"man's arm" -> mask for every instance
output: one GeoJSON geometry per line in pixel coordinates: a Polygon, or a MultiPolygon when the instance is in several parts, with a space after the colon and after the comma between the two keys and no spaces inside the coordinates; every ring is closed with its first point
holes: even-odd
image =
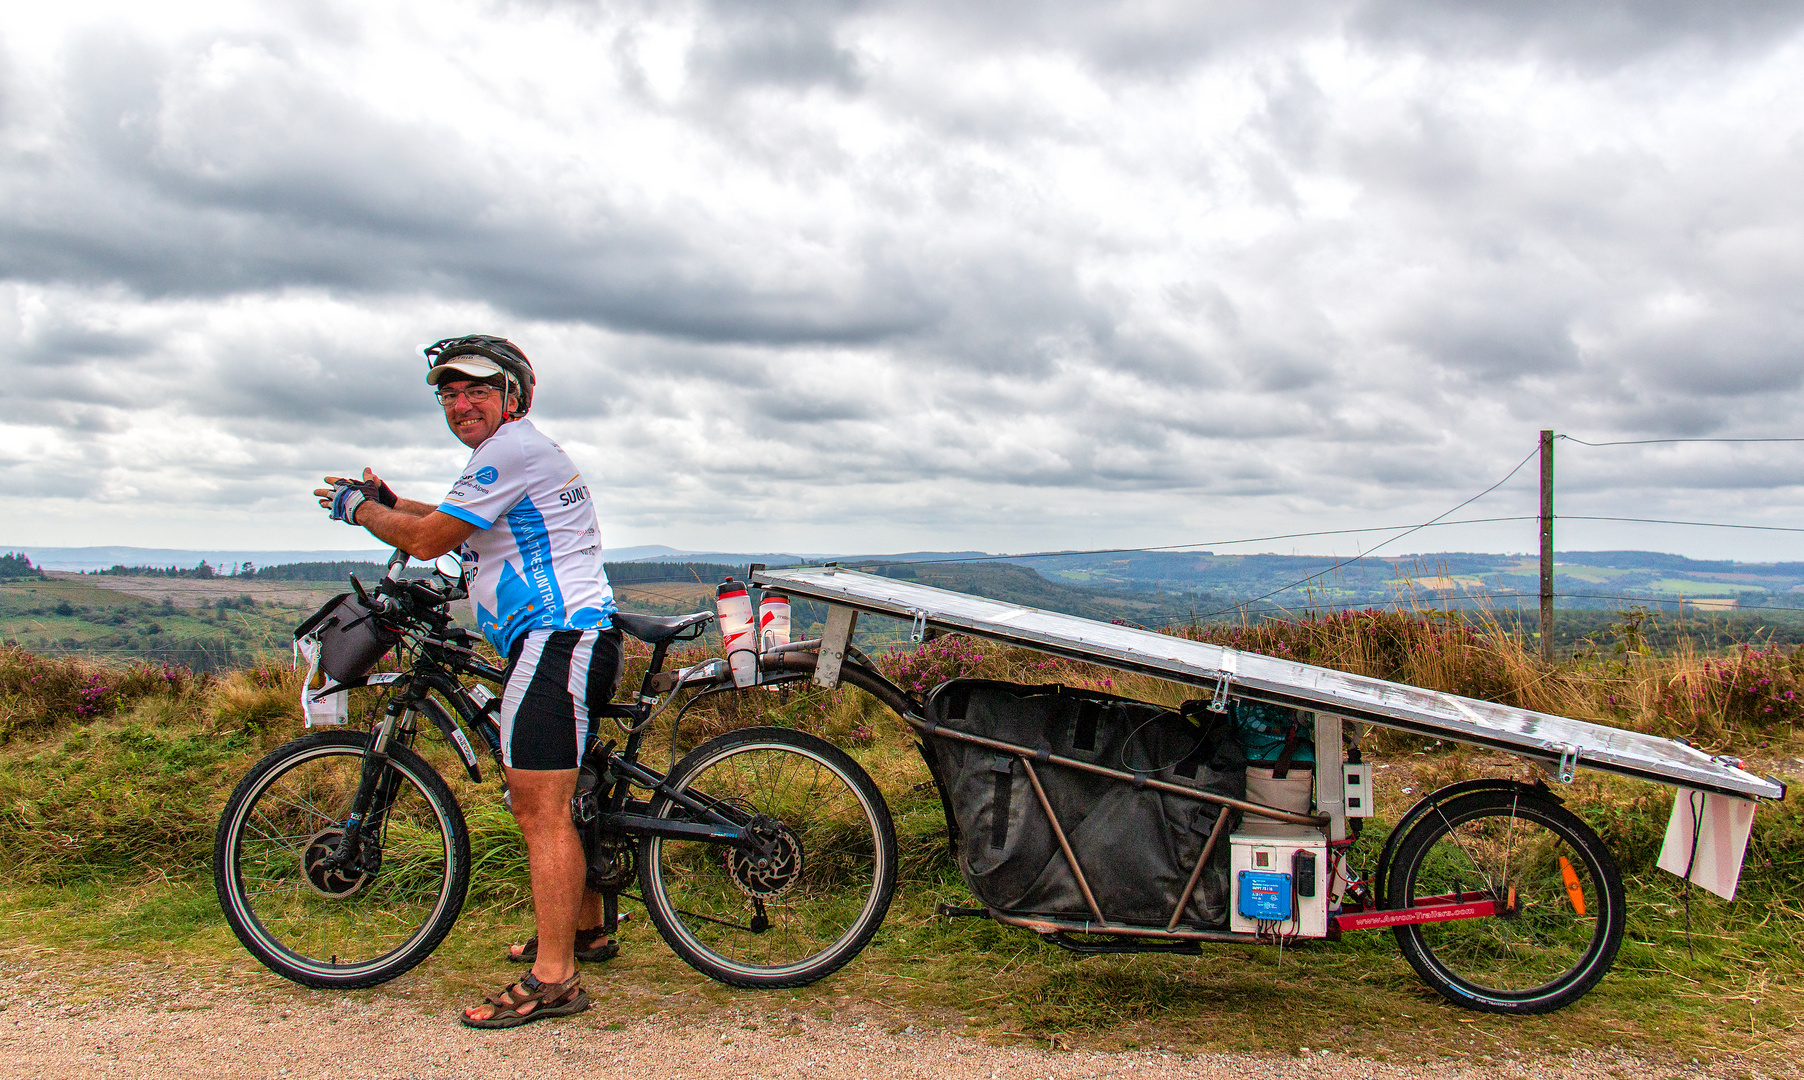
{"type": "Polygon", "coordinates": [[[457,548],[478,529],[475,525],[412,500],[403,500],[393,509],[371,500],[358,505],[355,512],[356,523],[390,546],[401,548],[416,560],[429,561],[457,548]]]}
{"type": "Polygon", "coordinates": [[[397,496],[396,505],[390,509],[417,517],[424,517],[436,510],[436,505],[417,501],[397,496]]]}
{"type": "MultiPolygon", "coordinates": [[[[363,470],[363,483],[366,487],[366,492],[373,490],[379,493],[372,496],[379,502],[384,502],[384,496],[395,500],[392,508],[421,518],[435,510],[437,505],[399,497],[370,467],[363,470]]],[[[329,486],[316,489],[314,493],[322,505],[329,508],[334,491],[329,486]]],[[[327,476],[323,481],[328,485],[340,482],[352,482],[339,477],[327,476]]]]}
{"type": "MultiPolygon", "coordinates": [[[[396,496],[396,505],[390,508],[374,498],[367,498],[354,509],[353,520],[390,546],[400,548],[416,559],[428,561],[455,549],[478,529],[476,525],[440,511],[433,505],[396,496]]],[[[331,486],[313,491],[322,507],[332,507],[335,491],[331,486]]],[[[364,469],[364,482],[392,492],[369,468],[364,469]]],[[[327,484],[345,482],[336,477],[325,477],[327,484]]]]}

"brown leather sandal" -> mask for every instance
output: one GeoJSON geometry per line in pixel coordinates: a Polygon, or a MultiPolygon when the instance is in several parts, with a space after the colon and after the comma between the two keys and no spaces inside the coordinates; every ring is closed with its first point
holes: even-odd
{"type": "Polygon", "coordinates": [[[487,1003],[493,1006],[492,1016],[475,1020],[460,1010],[460,1018],[466,1026],[481,1029],[502,1029],[518,1026],[548,1017],[573,1015],[589,1008],[591,1001],[580,985],[580,974],[573,974],[568,980],[555,984],[545,984],[529,973],[526,978],[496,994],[485,995],[487,1003]],[[532,1005],[531,1011],[521,1011],[532,1005]]]}
{"type": "MultiPolygon", "coordinates": [[[[603,933],[600,927],[583,930],[576,930],[574,958],[579,961],[590,962],[604,961],[618,955],[620,945],[603,933]]],[[[535,963],[537,958],[538,940],[536,935],[525,942],[518,954],[510,948],[505,955],[506,960],[517,963],[535,963]]]]}

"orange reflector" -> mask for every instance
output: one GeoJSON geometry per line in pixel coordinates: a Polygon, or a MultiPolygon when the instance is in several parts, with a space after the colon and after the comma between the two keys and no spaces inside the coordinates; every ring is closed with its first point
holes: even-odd
{"type": "Polygon", "coordinates": [[[1585,914],[1585,902],[1584,893],[1577,875],[1573,867],[1565,856],[1560,856],[1559,861],[1566,891],[1570,902],[1576,913],[1581,916],[1585,914]]]}

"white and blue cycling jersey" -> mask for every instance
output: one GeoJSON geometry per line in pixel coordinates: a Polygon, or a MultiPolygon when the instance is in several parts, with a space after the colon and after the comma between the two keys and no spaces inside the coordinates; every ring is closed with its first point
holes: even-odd
{"type": "Polygon", "coordinates": [[[587,486],[565,452],[524,418],[506,423],[477,449],[438,509],[478,527],[460,549],[479,630],[503,657],[526,631],[607,628],[617,607],[605,573],[598,521],[587,486]]]}

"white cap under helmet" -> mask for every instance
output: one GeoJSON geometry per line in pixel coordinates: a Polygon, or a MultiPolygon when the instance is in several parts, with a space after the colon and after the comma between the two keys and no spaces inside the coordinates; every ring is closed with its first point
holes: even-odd
{"type": "Polygon", "coordinates": [[[421,350],[430,365],[426,380],[429,385],[436,386],[449,379],[465,378],[479,380],[502,379],[508,392],[513,395],[517,404],[512,416],[522,416],[531,408],[535,379],[530,362],[519,348],[506,339],[487,335],[469,335],[439,341],[421,350]]]}

